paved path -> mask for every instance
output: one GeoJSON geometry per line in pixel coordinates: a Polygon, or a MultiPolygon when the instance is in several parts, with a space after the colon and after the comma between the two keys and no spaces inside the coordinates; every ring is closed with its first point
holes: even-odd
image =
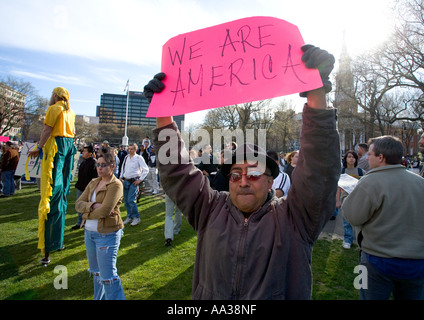
{"type": "Polygon", "coordinates": [[[320,235],[319,238],[326,238],[330,240],[336,239],[339,240],[343,240],[344,231],[343,226],[343,219],[341,213],[339,213],[336,218],[335,220],[330,220],[327,222],[320,235]]]}

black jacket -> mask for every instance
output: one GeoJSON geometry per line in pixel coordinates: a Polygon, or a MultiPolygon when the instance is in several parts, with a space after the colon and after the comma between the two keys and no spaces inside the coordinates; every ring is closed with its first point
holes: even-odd
{"type": "Polygon", "coordinates": [[[83,161],[80,165],[78,171],[78,180],[75,186],[78,190],[83,191],[84,191],[89,182],[94,178],[98,177],[97,171],[95,165],[97,163],[96,159],[95,159],[91,157],[90,158],[83,160],[83,161]]]}

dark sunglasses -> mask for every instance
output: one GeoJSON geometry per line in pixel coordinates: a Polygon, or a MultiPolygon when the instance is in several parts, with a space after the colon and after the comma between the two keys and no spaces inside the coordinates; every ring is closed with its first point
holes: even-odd
{"type": "Polygon", "coordinates": [[[101,167],[99,168],[104,168],[108,166],[110,166],[110,164],[98,164],[94,165],[98,168],[101,167]]]}
{"type": "Polygon", "coordinates": [[[236,182],[240,180],[241,180],[243,175],[246,175],[246,179],[250,181],[255,181],[259,180],[262,175],[269,176],[271,176],[269,174],[258,172],[260,171],[249,171],[251,172],[244,173],[234,172],[230,172],[228,175],[229,180],[232,182],[236,182]]]}

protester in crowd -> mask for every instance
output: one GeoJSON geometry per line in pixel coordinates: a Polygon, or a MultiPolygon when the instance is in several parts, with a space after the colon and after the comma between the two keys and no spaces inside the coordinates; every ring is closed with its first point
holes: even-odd
{"type": "Polygon", "coordinates": [[[211,145],[207,144],[208,145],[204,145],[202,149],[202,153],[200,157],[200,162],[197,167],[201,170],[204,175],[208,177],[209,181],[211,182],[215,176],[217,172],[218,164],[219,163],[217,159],[213,156],[212,151],[211,145]]]}
{"type": "Polygon", "coordinates": [[[182,213],[171,199],[165,193],[165,228],[164,232],[165,240],[165,246],[171,246],[174,239],[174,235],[178,234],[180,230],[182,221],[182,213]]]}
{"type": "Polygon", "coordinates": [[[424,180],[420,177],[405,169],[401,164],[404,149],[400,140],[392,136],[383,136],[369,140],[368,162],[371,170],[363,177],[359,181],[354,189],[344,201],[342,207],[343,215],[350,224],[358,228],[359,232],[357,237],[358,243],[361,249],[360,262],[367,269],[367,288],[361,287],[359,294],[360,300],[378,300],[389,299],[393,292],[393,299],[424,299],[424,211],[422,210],[424,203],[421,197],[424,187],[424,180]]]}
{"type": "Polygon", "coordinates": [[[157,170],[156,158],[155,149],[153,145],[150,148],[150,154],[148,159],[148,163],[149,173],[147,177],[149,184],[152,188],[152,194],[157,194],[159,191],[158,179],[157,170]]]}
{"type": "Polygon", "coordinates": [[[141,144],[143,145],[145,149],[149,148],[151,145],[151,141],[149,137],[150,136],[146,136],[143,140],[141,144]]]}
{"type": "Polygon", "coordinates": [[[114,173],[115,177],[119,178],[119,165],[120,161],[115,147],[110,147],[109,151],[115,158],[116,166],[115,171],[114,173]]]}
{"type": "Polygon", "coordinates": [[[89,272],[93,275],[94,289],[94,300],[125,300],[125,296],[120,278],[116,267],[117,257],[124,226],[120,214],[120,206],[122,202],[123,192],[123,184],[113,175],[116,168],[116,159],[110,152],[100,155],[96,165],[98,174],[98,178],[92,180],[87,186],[82,194],[77,200],[75,206],[76,210],[83,213],[83,223],[85,230],[85,240],[87,255],[89,266],[89,272]]]}
{"type": "Polygon", "coordinates": [[[358,145],[357,152],[359,158],[357,166],[367,172],[371,169],[370,168],[368,161],[368,145],[365,143],[361,143],[358,145]]]}
{"type": "Polygon", "coordinates": [[[285,158],[286,156],[286,154],[282,151],[281,153],[280,151],[279,158],[279,164],[280,170],[281,172],[285,172],[287,164],[287,162],[285,158]]]}
{"type": "Polygon", "coordinates": [[[401,164],[407,169],[411,168],[410,167],[410,162],[408,157],[402,157],[402,159],[401,164]]]}
{"type": "Polygon", "coordinates": [[[100,156],[101,155],[106,153],[110,153],[110,148],[107,146],[105,146],[101,145],[96,154],[96,158],[97,160],[100,156]]]}
{"type": "Polygon", "coordinates": [[[420,169],[420,162],[418,156],[414,156],[414,158],[411,165],[411,171],[417,174],[419,174],[420,170],[419,167],[420,169]]]}
{"type": "MultiPolygon", "coordinates": [[[[162,184],[165,191],[181,210],[197,233],[197,246],[193,282],[193,299],[310,299],[312,286],[311,257],[313,244],[327,221],[333,213],[340,170],[339,142],[334,110],[327,110],[326,92],[331,91],[331,83],[328,78],[334,64],[334,57],[323,50],[309,45],[301,47],[305,52],[302,59],[307,67],[319,69],[325,86],[302,94],[308,98],[303,113],[302,132],[300,136],[301,149],[297,168],[293,173],[293,182],[286,200],[276,197],[271,184],[279,172],[277,163],[267,156],[262,148],[249,144],[240,145],[235,151],[231,164],[223,164],[222,173],[229,178],[229,192],[219,192],[211,189],[206,177],[188,159],[188,154],[172,117],[157,118],[154,142],[159,154],[166,151],[170,156],[169,162],[158,161],[162,184]],[[179,141],[173,144],[168,141],[179,141]]],[[[144,94],[150,102],[154,92],[159,92],[165,87],[161,81],[166,76],[162,73],[155,76],[144,89],[144,94]]]]}
{"type": "MultiPolygon", "coordinates": [[[[17,190],[21,190],[21,180],[22,176],[20,175],[14,175],[14,181],[15,191],[17,190]]],[[[21,157],[22,147],[22,143],[21,141],[17,144],[12,144],[11,148],[15,149],[18,153],[19,158],[21,157]]],[[[15,171],[16,173],[16,168],[15,171]]]]}
{"type": "Polygon", "coordinates": [[[149,169],[142,156],[136,154],[137,146],[135,143],[130,143],[128,149],[128,154],[125,158],[122,166],[120,179],[123,181],[124,191],[124,201],[127,212],[127,217],[123,224],[127,224],[129,223],[133,226],[137,225],[140,221],[140,217],[137,205],[137,195],[140,183],[145,179],[149,171],[149,169]]]}
{"type": "MultiPolygon", "coordinates": [[[[358,156],[356,152],[352,150],[348,150],[345,154],[343,158],[341,174],[347,174],[359,180],[366,172],[366,171],[358,167],[358,156]]],[[[344,236],[344,240],[341,246],[345,249],[350,249],[354,239],[354,231],[351,225],[343,217],[344,236]]],[[[336,197],[336,207],[341,213],[341,206],[343,202],[348,195],[349,194],[338,186],[336,197]]]]}
{"type": "Polygon", "coordinates": [[[69,93],[65,88],[57,87],[53,91],[44,122],[44,126],[39,141],[37,149],[29,153],[30,158],[40,156],[41,161],[41,182],[40,189],[41,199],[38,207],[39,223],[38,238],[39,236],[38,247],[46,256],[40,260],[41,264],[46,265],[50,262],[49,255],[52,251],[63,249],[65,220],[65,216],[67,209],[67,196],[70,190],[70,183],[72,176],[72,171],[74,164],[74,157],[76,150],[73,140],[75,133],[75,114],[70,107],[69,100],[69,93]]]}
{"type": "MultiPolygon", "coordinates": [[[[226,155],[225,149],[221,151],[220,161],[220,165],[218,166],[216,175],[214,177],[211,182],[211,186],[214,190],[221,191],[229,191],[229,182],[228,177],[224,177],[224,176],[221,171],[221,168],[225,161],[225,153],[226,155]]],[[[232,150],[232,148],[228,150],[232,150]]]]}
{"type": "Polygon", "coordinates": [[[17,150],[13,146],[13,142],[7,141],[3,147],[3,151],[0,163],[0,169],[2,185],[3,185],[2,192],[3,193],[0,197],[9,197],[14,195],[15,191],[15,184],[14,177],[15,173],[19,160],[19,154],[17,150]]]}
{"type": "Polygon", "coordinates": [[[287,195],[290,188],[291,183],[290,182],[290,177],[284,172],[281,169],[279,158],[278,154],[274,151],[273,150],[269,150],[268,152],[267,150],[267,155],[276,162],[279,167],[279,172],[278,176],[274,179],[272,187],[276,192],[276,196],[279,198],[287,195]]]}
{"type": "Polygon", "coordinates": [[[143,158],[146,164],[149,162],[149,158],[151,153],[150,150],[150,145],[148,141],[145,141],[143,145],[143,148],[141,148],[141,152],[140,154],[143,158]]]}
{"type": "Polygon", "coordinates": [[[142,155],[142,154],[144,150],[144,145],[141,144],[140,143],[136,152],[136,154],[141,155],[142,155]]]}
{"type": "MultiPolygon", "coordinates": [[[[92,145],[88,145],[83,148],[82,155],[83,160],[80,165],[78,171],[78,179],[75,185],[76,193],[76,199],[78,199],[84,191],[89,182],[93,179],[98,177],[96,166],[97,161],[94,157],[94,149],[92,145]]],[[[70,229],[75,230],[80,229],[82,224],[82,213],[78,211],[78,216],[77,223],[70,229]]]]}
{"type": "Polygon", "coordinates": [[[297,162],[299,157],[299,153],[296,149],[296,151],[293,151],[287,154],[286,159],[287,164],[286,166],[285,173],[289,176],[291,184],[292,182],[293,184],[292,177],[292,173],[297,164],[297,162]]]}
{"type": "Polygon", "coordinates": [[[120,145],[120,147],[117,155],[118,155],[119,160],[119,164],[118,177],[120,177],[121,170],[123,161],[126,156],[129,153],[126,150],[124,145],[120,145]]]}
{"type": "Polygon", "coordinates": [[[200,149],[196,151],[196,150],[192,149],[190,153],[190,157],[193,161],[196,167],[198,167],[201,162],[202,158],[202,150],[200,147],[200,149]],[[196,152],[196,156],[192,155],[194,151],[195,152],[196,152]]]}
{"type": "Polygon", "coordinates": [[[195,160],[197,157],[197,153],[194,149],[190,149],[189,152],[190,159],[194,162],[195,162],[195,160]]]}
{"type": "Polygon", "coordinates": [[[224,148],[222,149],[227,150],[235,151],[235,150],[237,147],[238,146],[236,142],[233,141],[233,142],[226,144],[224,148]]]}

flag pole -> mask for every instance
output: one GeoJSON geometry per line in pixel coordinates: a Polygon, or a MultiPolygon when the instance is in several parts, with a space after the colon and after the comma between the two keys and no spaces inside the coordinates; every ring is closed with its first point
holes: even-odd
{"type": "Polygon", "coordinates": [[[128,113],[129,95],[129,78],[126,85],[127,95],[126,109],[125,126],[125,133],[123,138],[122,139],[122,145],[127,146],[128,146],[127,126],[128,117],[128,113]]]}

